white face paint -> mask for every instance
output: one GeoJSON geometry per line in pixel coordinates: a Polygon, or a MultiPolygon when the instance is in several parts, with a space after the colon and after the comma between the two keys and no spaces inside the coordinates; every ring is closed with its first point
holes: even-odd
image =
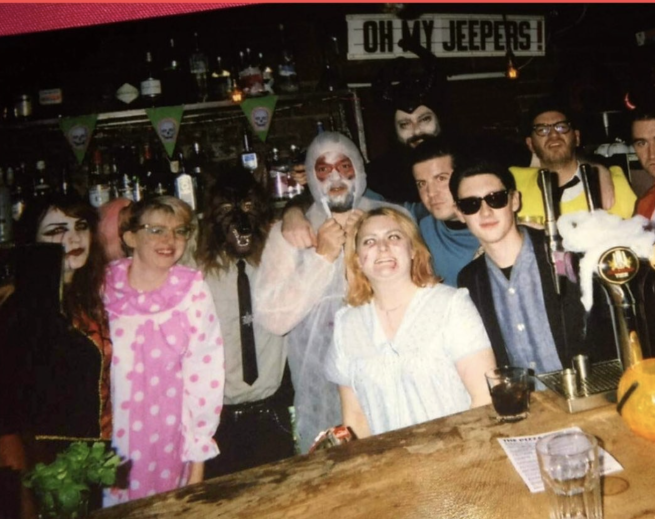
{"type": "Polygon", "coordinates": [[[44,217],[39,226],[36,238],[38,242],[60,243],[64,248],[65,255],[64,278],[65,282],[71,282],[74,271],[84,266],[88,259],[91,240],[91,235],[88,222],[84,219],[69,216],[58,209],[52,207],[44,217]]]}
{"type": "Polygon", "coordinates": [[[385,215],[369,218],[361,227],[359,231],[356,245],[358,261],[364,275],[371,281],[378,281],[402,278],[411,279],[411,272],[412,260],[414,255],[410,239],[394,219],[385,215]]]}
{"type": "Polygon", "coordinates": [[[425,136],[437,136],[441,131],[438,119],[434,111],[423,105],[421,105],[410,113],[405,112],[401,110],[396,110],[395,115],[395,127],[398,140],[403,144],[412,148],[416,147],[423,140],[425,136]]]}
{"type": "Polygon", "coordinates": [[[328,205],[331,211],[338,212],[344,212],[351,209],[354,201],[355,187],[355,172],[351,160],[343,154],[332,152],[327,152],[319,157],[315,164],[315,172],[322,195],[327,199],[328,205]]]}

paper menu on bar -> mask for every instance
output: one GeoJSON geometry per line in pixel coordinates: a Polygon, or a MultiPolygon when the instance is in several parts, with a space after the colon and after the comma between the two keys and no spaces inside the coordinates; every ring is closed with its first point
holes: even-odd
{"type": "MultiPolygon", "coordinates": [[[[536,450],[536,444],[539,439],[553,434],[567,432],[582,431],[578,426],[545,433],[537,435],[503,438],[499,438],[498,440],[515,468],[532,493],[540,492],[544,491],[544,485],[540,473],[536,450]]],[[[624,469],[613,456],[599,446],[599,453],[600,471],[601,475],[605,475],[615,473],[624,469]]]]}

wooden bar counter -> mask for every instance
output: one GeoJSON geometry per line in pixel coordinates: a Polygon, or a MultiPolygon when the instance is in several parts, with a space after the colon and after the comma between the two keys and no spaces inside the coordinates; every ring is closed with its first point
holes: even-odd
{"type": "Polygon", "coordinates": [[[98,519],[161,518],[319,518],[328,517],[343,518],[534,519],[549,517],[545,493],[531,494],[502,449],[496,438],[537,434],[576,425],[599,438],[601,443],[624,467],[623,471],[603,478],[603,498],[605,519],[655,519],[655,444],[633,434],[623,422],[612,405],[576,414],[569,414],[559,408],[552,393],[548,391],[533,394],[531,412],[527,419],[514,424],[497,424],[491,405],[382,435],[204,482],[200,484],[97,512],[92,516],[98,519]]]}

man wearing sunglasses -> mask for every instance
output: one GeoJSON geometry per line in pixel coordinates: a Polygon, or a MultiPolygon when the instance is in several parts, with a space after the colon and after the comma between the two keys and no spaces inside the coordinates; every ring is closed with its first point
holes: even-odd
{"type": "Polygon", "coordinates": [[[594,361],[617,358],[608,306],[597,302],[587,316],[580,300],[579,285],[564,277],[562,295],[558,296],[555,290],[543,231],[516,225],[516,214],[522,201],[512,174],[503,166],[484,160],[473,160],[468,164],[457,166],[448,186],[456,203],[457,216],[479,240],[484,253],[461,270],[458,279],[459,287],[466,287],[482,318],[493,347],[498,365],[513,365],[532,368],[537,374],[570,367],[573,355],[585,353],[594,361]]]}
{"type": "MultiPolygon", "coordinates": [[[[561,197],[560,215],[588,209],[585,193],[580,178],[579,168],[580,162],[576,155],[576,149],[580,143],[580,132],[575,127],[572,115],[568,108],[551,98],[546,98],[535,103],[526,117],[525,140],[528,149],[539,159],[540,167],[548,169],[558,174],[561,197]]],[[[607,169],[597,164],[592,164],[600,170],[601,191],[605,193],[614,189],[613,203],[605,205],[609,212],[627,218],[632,216],[636,197],[620,167],[613,166],[607,169]]],[[[520,220],[543,223],[544,213],[541,191],[538,184],[538,168],[527,168],[513,167],[511,169],[522,197],[522,206],[518,214],[520,220]]]]}

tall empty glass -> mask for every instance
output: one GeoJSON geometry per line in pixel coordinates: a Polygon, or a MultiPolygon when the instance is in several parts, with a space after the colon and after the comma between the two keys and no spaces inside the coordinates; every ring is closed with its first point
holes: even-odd
{"type": "Polygon", "coordinates": [[[603,519],[601,494],[598,444],[596,438],[583,432],[568,432],[545,437],[538,441],[536,446],[541,474],[550,504],[550,519],[603,519]]]}

